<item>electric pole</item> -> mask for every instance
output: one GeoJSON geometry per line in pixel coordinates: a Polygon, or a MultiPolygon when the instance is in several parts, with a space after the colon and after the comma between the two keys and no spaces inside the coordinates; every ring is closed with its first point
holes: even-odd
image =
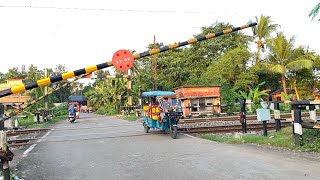
{"type": "MultiPolygon", "coordinates": [[[[45,110],[48,110],[48,95],[47,97],[48,91],[48,86],[47,84],[44,88],[45,92],[45,97],[46,95],[45,100],[45,110]]],[[[45,69],[45,78],[48,78],[48,69],[45,69]]]]}
{"type": "MultiPolygon", "coordinates": [[[[157,68],[157,56],[155,53],[153,62],[154,66],[154,78],[153,89],[155,90],[159,89],[157,87],[157,70],[156,72],[157,68]]],[[[157,47],[156,42],[156,38],[154,34],[154,49],[158,48],[157,47]]]]}

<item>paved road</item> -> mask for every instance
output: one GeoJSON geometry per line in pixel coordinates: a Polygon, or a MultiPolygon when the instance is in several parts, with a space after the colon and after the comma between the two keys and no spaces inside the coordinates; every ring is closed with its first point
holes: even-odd
{"type": "Polygon", "coordinates": [[[168,180],[218,179],[320,179],[320,162],[309,160],[293,153],[267,149],[253,146],[223,144],[181,135],[175,141],[168,135],[158,133],[144,134],[143,128],[140,124],[92,114],[81,114],[82,118],[73,124],[64,121],[56,125],[53,130],[24,157],[17,165],[21,177],[27,180],[59,180],[66,179],[71,180],[75,179],[94,180],[168,180]]]}

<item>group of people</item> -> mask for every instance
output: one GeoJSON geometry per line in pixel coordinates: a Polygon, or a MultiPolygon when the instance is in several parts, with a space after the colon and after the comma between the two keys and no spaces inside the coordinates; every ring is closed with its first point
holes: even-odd
{"type": "Polygon", "coordinates": [[[80,108],[80,112],[82,112],[89,113],[93,111],[93,108],[91,107],[85,106],[81,106],[80,108]]]}
{"type": "Polygon", "coordinates": [[[77,104],[72,104],[74,103],[70,104],[69,105],[69,110],[68,108],[69,113],[76,114],[76,117],[79,118],[79,114],[80,112],[89,113],[93,111],[93,108],[91,107],[89,107],[85,105],[77,104]]]}

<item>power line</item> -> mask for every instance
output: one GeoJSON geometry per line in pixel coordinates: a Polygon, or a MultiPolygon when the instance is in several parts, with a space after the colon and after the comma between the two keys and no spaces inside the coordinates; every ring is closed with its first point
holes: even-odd
{"type": "MultiPolygon", "coordinates": [[[[152,10],[134,9],[116,9],[98,8],[89,8],[71,7],[64,7],[46,6],[42,6],[24,5],[19,6],[13,5],[0,5],[0,8],[26,8],[43,9],[47,9],[66,10],[71,10],[90,11],[99,11],[118,12],[125,12],[144,13],[174,13],[193,14],[200,14],[204,13],[213,14],[217,14],[216,12],[208,11],[185,11],[167,10],[152,10]]],[[[236,13],[232,13],[230,12],[226,14],[238,14],[236,13]]]]}

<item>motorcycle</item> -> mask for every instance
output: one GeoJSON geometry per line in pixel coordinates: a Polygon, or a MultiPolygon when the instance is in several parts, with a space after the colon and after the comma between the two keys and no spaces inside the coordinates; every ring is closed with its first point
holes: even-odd
{"type": "Polygon", "coordinates": [[[69,117],[69,122],[73,123],[76,119],[76,113],[69,112],[68,119],[69,117]]]}

